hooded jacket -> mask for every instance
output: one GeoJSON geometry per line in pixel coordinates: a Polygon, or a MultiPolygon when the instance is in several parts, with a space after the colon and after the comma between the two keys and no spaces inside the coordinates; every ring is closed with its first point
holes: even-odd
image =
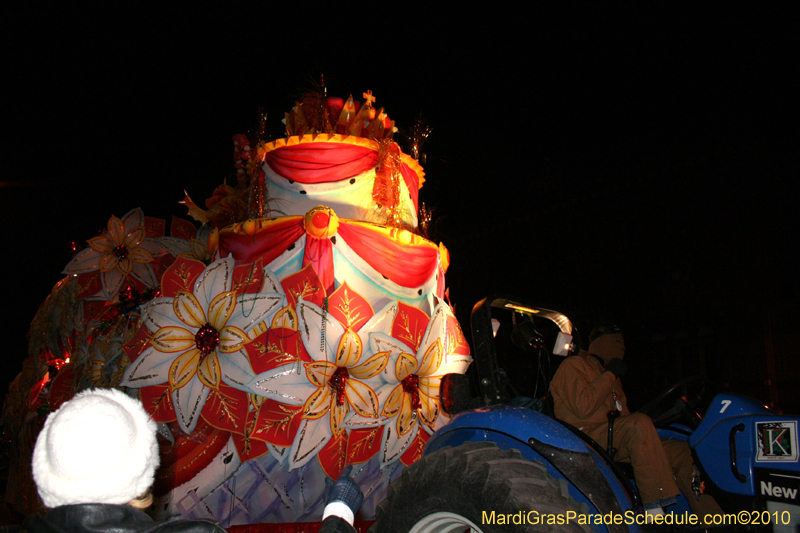
{"type": "Polygon", "coordinates": [[[626,397],[619,380],[613,373],[605,371],[600,361],[585,351],[579,354],[569,357],[561,364],[551,382],[550,389],[553,396],[556,417],[588,433],[596,426],[608,423],[607,413],[616,408],[615,399],[621,403],[623,416],[629,414],[626,397]]]}

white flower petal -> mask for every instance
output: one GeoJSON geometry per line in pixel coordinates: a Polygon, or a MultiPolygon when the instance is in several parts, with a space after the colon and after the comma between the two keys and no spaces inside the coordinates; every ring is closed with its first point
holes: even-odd
{"type": "Polygon", "coordinates": [[[176,257],[182,253],[189,251],[190,247],[189,241],[173,237],[162,237],[157,240],[160,246],[173,256],[176,257]]]}
{"type": "Polygon", "coordinates": [[[118,292],[125,278],[125,276],[117,269],[115,268],[111,270],[103,273],[101,275],[104,296],[110,301],[118,292]]]}
{"type": "Polygon", "coordinates": [[[263,268],[263,274],[264,284],[261,292],[270,293],[277,293],[281,295],[286,295],[283,288],[274,272],[273,272],[267,268],[263,268]]]}
{"type": "Polygon", "coordinates": [[[173,308],[173,303],[174,299],[171,297],[159,297],[150,301],[142,307],[141,312],[142,319],[150,331],[154,333],[162,327],[176,326],[181,327],[187,327],[175,314],[173,308]]]}
{"type": "Polygon", "coordinates": [[[347,399],[350,405],[364,416],[371,416],[376,419],[379,418],[379,401],[374,391],[366,384],[354,378],[348,378],[345,384],[345,388],[347,399]]]}
{"type": "Polygon", "coordinates": [[[120,219],[112,215],[107,224],[108,232],[104,235],[113,242],[115,246],[122,245],[126,234],[124,224],[120,219]]]}
{"type": "Polygon", "coordinates": [[[210,392],[210,390],[195,376],[184,386],[172,392],[172,399],[178,423],[183,431],[188,434],[192,432],[195,428],[199,419],[201,410],[210,392]]]}
{"type": "MultiPolygon", "coordinates": [[[[444,344],[446,340],[447,324],[448,308],[444,305],[440,304],[435,310],[423,336],[418,352],[420,360],[426,354],[430,346],[439,340],[442,345],[442,350],[444,350],[444,344]]],[[[442,354],[442,361],[446,360],[443,352],[442,354]]]]}
{"type": "Polygon", "coordinates": [[[138,263],[134,262],[130,273],[136,278],[149,287],[154,287],[158,286],[158,280],[151,264],[149,263],[138,263]]]}
{"type": "Polygon", "coordinates": [[[180,355],[175,353],[165,353],[158,351],[155,347],[150,346],[141,353],[137,359],[126,367],[121,384],[123,386],[137,388],[166,383],[168,380],[168,375],[171,364],[176,357],[180,355]]]}
{"type": "Polygon", "coordinates": [[[441,364],[430,376],[442,376],[451,373],[457,373],[462,374],[466,372],[473,359],[470,355],[455,354],[451,354],[445,358],[447,362],[441,364]]]}
{"type": "Polygon", "coordinates": [[[63,271],[64,274],[79,274],[88,272],[98,270],[100,261],[104,254],[96,251],[89,247],[88,247],[77,253],[66,266],[63,271]]]}
{"type": "Polygon", "coordinates": [[[369,319],[359,330],[359,333],[365,341],[369,334],[379,332],[387,334],[391,334],[392,323],[397,313],[399,305],[397,299],[390,302],[369,319]]]}
{"type": "Polygon", "coordinates": [[[206,268],[196,281],[193,292],[204,309],[208,309],[211,302],[216,295],[226,292],[231,290],[234,260],[231,256],[214,262],[206,268]]]}
{"type": "Polygon", "coordinates": [[[395,372],[395,364],[398,358],[401,353],[408,353],[412,350],[406,344],[384,333],[379,332],[370,334],[370,347],[371,353],[390,352],[389,360],[386,366],[379,375],[385,382],[396,384],[398,381],[395,372]]]}
{"type": "Polygon", "coordinates": [[[275,293],[258,293],[256,294],[247,294],[235,296],[235,309],[233,314],[228,320],[227,324],[238,328],[248,332],[263,321],[269,321],[277,310],[279,310],[284,299],[282,295],[275,293]]]}
{"type": "Polygon", "coordinates": [[[240,351],[246,343],[250,341],[248,335],[241,330],[232,326],[228,325],[219,330],[220,338],[220,343],[217,350],[220,354],[225,353],[229,353],[235,351],[240,351]]]}
{"type": "Polygon", "coordinates": [[[207,323],[205,310],[201,306],[193,294],[186,292],[179,292],[173,300],[173,312],[175,317],[185,325],[195,330],[201,328],[207,323]]]}
{"type": "MultiPolygon", "coordinates": [[[[130,251],[132,251],[138,247],[145,239],[145,228],[141,225],[136,227],[126,227],[127,235],[125,236],[122,244],[130,251]]],[[[106,253],[110,251],[112,250],[106,250],[106,253]]]]}
{"type": "Polygon", "coordinates": [[[248,357],[244,349],[229,353],[218,353],[218,357],[220,364],[223,381],[233,387],[244,391],[248,391],[247,386],[255,376],[255,375],[250,365],[248,357]]]}
{"type": "Polygon", "coordinates": [[[165,255],[169,253],[167,249],[162,246],[157,239],[149,238],[145,238],[138,246],[137,248],[141,248],[148,251],[152,256],[156,257],[160,256],[165,255]]]}
{"type": "MultiPolygon", "coordinates": [[[[348,428],[359,429],[363,428],[380,426],[386,423],[394,423],[391,421],[387,422],[385,417],[374,418],[370,417],[366,417],[359,415],[357,411],[352,410],[345,420],[344,426],[348,428]]],[[[379,404],[378,412],[380,413],[387,398],[398,384],[388,384],[384,383],[375,389],[379,404]]]]}
{"type": "Polygon", "coordinates": [[[139,208],[134,208],[124,215],[121,220],[127,232],[135,227],[144,226],[144,216],[143,211],[139,208]]]}
{"type": "Polygon", "coordinates": [[[319,451],[327,444],[332,434],[328,415],[318,419],[306,419],[302,421],[289,454],[289,469],[290,471],[303,466],[316,456],[319,451]]]}
{"type": "Polygon", "coordinates": [[[380,453],[381,468],[387,465],[398,460],[402,454],[406,451],[409,445],[413,440],[417,433],[419,424],[415,423],[411,429],[404,435],[399,435],[396,426],[396,417],[389,420],[384,427],[380,453]]]}
{"type": "Polygon", "coordinates": [[[289,405],[303,405],[306,401],[318,388],[309,382],[302,367],[298,374],[298,364],[290,364],[256,375],[249,383],[245,384],[245,390],[259,396],[264,396],[289,405]]]}

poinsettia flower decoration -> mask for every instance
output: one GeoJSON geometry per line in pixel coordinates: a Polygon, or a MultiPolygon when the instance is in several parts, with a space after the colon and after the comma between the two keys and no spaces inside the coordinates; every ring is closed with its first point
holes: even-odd
{"type": "MultiPolygon", "coordinates": [[[[384,465],[393,462],[409,451],[414,455],[414,441],[420,449],[429,434],[446,422],[444,413],[440,412],[439,391],[441,377],[449,373],[464,373],[472,360],[467,343],[455,318],[447,305],[443,301],[435,308],[432,317],[420,310],[400,302],[392,324],[391,336],[381,332],[374,332],[370,337],[371,349],[375,356],[385,355],[389,361],[381,375],[387,383],[377,390],[382,404],[380,416],[387,419],[381,446],[381,461],[384,465]],[[428,434],[420,434],[421,429],[428,434]]],[[[350,427],[359,427],[363,422],[355,418],[347,422],[350,427]]]]}
{"type": "Polygon", "coordinates": [[[289,454],[290,469],[301,467],[317,454],[324,470],[335,477],[346,462],[348,433],[345,427],[345,419],[352,412],[379,425],[379,401],[373,387],[381,382],[377,377],[388,360],[383,354],[373,358],[365,354],[366,341],[371,332],[389,327],[394,311],[391,304],[376,314],[368,302],[344,283],[328,298],[327,305],[320,306],[301,299],[297,307],[299,327],[305,347],[313,361],[304,365],[307,379],[316,389],[305,402],[303,409],[303,420],[289,454]]]}
{"type": "MultiPolygon", "coordinates": [[[[233,358],[246,358],[243,347],[249,340],[248,332],[274,312],[283,298],[277,293],[238,293],[233,286],[234,261],[231,257],[219,260],[204,268],[190,290],[179,290],[174,297],[163,297],[152,300],[142,308],[142,320],[151,333],[148,347],[127,367],[121,385],[136,388],[167,384],[179,425],[184,432],[191,433],[197,424],[199,415],[210,393],[220,391],[223,386],[222,377],[233,358]]],[[[192,278],[191,271],[206,266],[196,261],[183,258],[167,272],[177,279],[186,280],[192,278]]],[[[165,293],[172,292],[164,286],[165,293]]]]}
{"type": "Polygon", "coordinates": [[[154,258],[168,253],[154,239],[146,237],[144,213],[138,208],[130,211],[121,218],[113,216],[109,219],[106,231],[88,241],[89,246],[77,254],[66,266],[63,273],[76,275],[95,271],[99,271],[102,284],[102,294],[88,296],[87,299],[97,299],[110,300],[116,295],[127,276],[131,275],[148,287],[157,287],[158,280],[152,265],[154,258]]]}

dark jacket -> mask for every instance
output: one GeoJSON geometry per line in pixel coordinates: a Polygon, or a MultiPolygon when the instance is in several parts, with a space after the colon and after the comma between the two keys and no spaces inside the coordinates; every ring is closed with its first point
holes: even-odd
{"type": "MultiPolygon", "coordinates": [[[[227,533],[224,529],[213,521],[197,519],[166,522],[155,522],[148,515],[128,505],[94,504],[79,504],[57,507],[49,510],[45,516],[33,515],[27,517],[21,526],[12,526],[8,528],[0,528],[2,532],[21,533],[25,532],[36,533],[227,533]]],[[[337,516],[330,516],[322,524],[320,533],[354,533],[355,529],[349,523],[337,516]]]]}
{"type": "Polygon", "coordinates": [[[156,522],[143,512],[127,505],[97,504],[77,504],[57,507],[49,510],[45,516],[32,515],[27,517],[21,526],[9,530],[15,532],[46,533],[225,533],[225,530],[214,522],[209,520],[177,520],[169,522],[156,522]]]}

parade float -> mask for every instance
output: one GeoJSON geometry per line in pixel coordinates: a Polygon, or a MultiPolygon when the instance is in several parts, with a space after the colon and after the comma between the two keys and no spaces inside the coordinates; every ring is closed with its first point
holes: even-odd
{"type": "Polygon", "coordinates": [[[29,472],[31,449],[45,416],[79,391],[94,387],[118,388],[141,400],[159,426],[161,462],[154,488],[156,518],[175,516],[211,518],[226,527],[245,524],[319,522],[327,479],[335,479],[347,464],[366,496],[358,520],[370,521],[393,479],[419,458],[430,435],[449,421],[439,402],[439,380],[446,373],[464,373],[471,361],[469,347],[446,299],[447,250],[420,235],[419,194],[425,175],[417,159],[425,129],[411,133],[409,155],[393,140],[397,128],[369,91],[363,100],[332,98],[319,91],[305,96],[285,115],[286,138],[269,141],[257,133],[233,136],[236,177],[215,189],[202,210],[187,194],[184,200],[195,223],[175,217],[168,224],[137,209],[108,219],[104,233],[90,239],[63,269],[64,276],[44,302],[30,325],[28,357],[5,402],[6,433],[11,437],[15,468],[10,474],[8,498],[21,513],[35,512],[39,506],[29,472]]]}

